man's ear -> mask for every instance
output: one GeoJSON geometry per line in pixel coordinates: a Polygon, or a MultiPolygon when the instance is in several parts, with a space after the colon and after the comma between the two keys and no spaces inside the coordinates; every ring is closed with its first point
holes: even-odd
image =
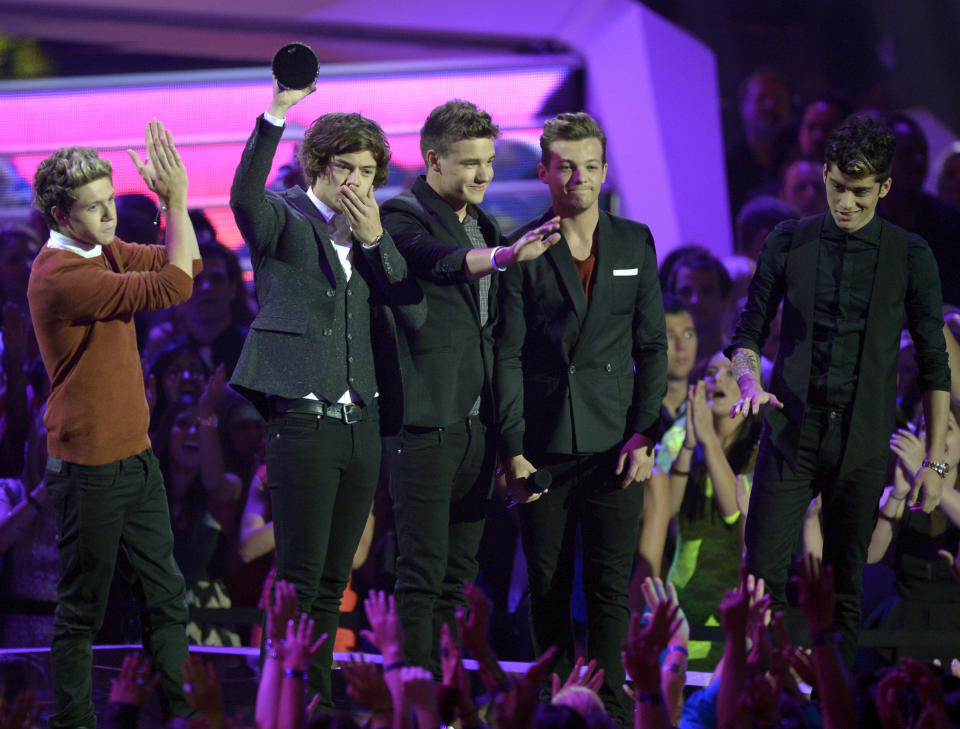
{"type": "Polygon", "coordinates": [[[50,211],[58,226],[65,226],[69,225],[69,214],[61,209],[57,206],[53,206],[50,211]]]}
{"type": "Polygon", "coordinates": [[[885,181],[881,184],[879,192],[879,197],[882,198],[886,196],[889,192],[892,186],[892,177],[887,177],[885,181]]]}
{"type": "Polygon", "coordinates": [[[439,156],[435,150],[430,149],[426,151],[425,159],[426,167],[428,171],[440,172],[439,156]]]}

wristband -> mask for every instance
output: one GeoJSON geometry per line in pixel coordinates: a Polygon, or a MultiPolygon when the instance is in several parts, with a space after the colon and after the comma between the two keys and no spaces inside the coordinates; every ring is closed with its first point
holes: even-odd
{"type": "Polygon", "coordinates": [[[838,631],[827,631],[823,633],[811,634],[811,644],[815,647],[838,644],[842,641],[842,634],[838,631]]]}
{"type": "Polygon", "coordinates": [[[502,272],[507,270],[506,266],[502,267],[498,264],[496,260],[496,256],[499,251],[504,250],[504,246],[496,246],[493,250],[490,257],[490,261],[493,268],[498,271],[502,272]]]}
{"type": "Polygon", "coordinates": [[[307,678],[307,672],[298,670],[293,668],[286,668],[283,673],[284,678],[297,678],[306,682],[307,678]]]}
{"type": "Polygon", "coordinates": [[[662,695],[659,691],[655,692],[648,692],[638,691],[636,694],[636,702],[646,704],[663,705],[663,699],[662,695]]]}
{"type": "Polygon", "coordinates": [[[696,444],[689,446],[685,443],[681,446],[681,450],[695,450],[696,446],[696,444]]]}
{"type": "Polygon", "coordinates": [[[897,501],[902,501],[906,499],[908,495],[909,494],[905,494],[902,496],[897,496],[893,493],[892,492],[888,498],[897,501]]]}
{"type": "Polygon", "coordinates": [[[682,470],[675,468],[670,468],[670,474],[673,475],[689,476],[691,471],[687,470],[682,470]]]}
{"type": "Polygon", "coordinates": [[[385,666],[382,673],[386,673],[398,669],[408,666],[405,661],[396,661],[385,666]]]}
{"type": "Polygon", "coordinates": [[[898,521],[898,518],[894,516],[891,516],[881,511],[878,513],[878,517],[882,519],[892,523],[898,521]]]}

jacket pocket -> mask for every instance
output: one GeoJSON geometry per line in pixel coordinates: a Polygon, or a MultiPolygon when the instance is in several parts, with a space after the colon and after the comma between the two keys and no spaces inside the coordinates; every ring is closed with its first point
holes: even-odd
{"type": "Polygon", "coordinates": [[[251,325],[251,328],[257,330],[272,331],[295,334],[302,334],[306,332],[307,326],[306,320],[290,318],[287,317],[258,315],[251,325]]]}

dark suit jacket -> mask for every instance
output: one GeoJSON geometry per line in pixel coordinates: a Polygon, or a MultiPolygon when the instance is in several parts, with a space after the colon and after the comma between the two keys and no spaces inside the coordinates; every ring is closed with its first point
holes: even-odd
{"type": "MultiPolygon", "coordinates": [[[[281,194],[265,190],[265,183],[283,129],[259,118],[245,149],[231,189],[231,209],[250,252],[260,310],[252,325],[230,384],[247,397],[266,415],[266,394],[294,399],[319,390],[326,359],[334,355],[330,333],[335,330],[333,315],[337,295],[343,296],[346,279],[322,216],[304,190],[294,187],[281,194]]],[[[426,303],[414,280],[407,276],[407,265],[388,234],[377,247],[368,249],[357,243],[354,248],[354,275],[362,276],[370,289],[371,328],[382,419],[386,432],[398,425],[402,402],[396,351],[395,319],[400,319],[410,330],[416,330],[426,319],[426,303]]],[[[360,393],[366,402],[372,401],[373,393],[360,393]]]]}
{"type": "MultiPolygon", "coordinates": [[[[888,457],[888,437],[895,423],[897,364],[904,313],[914,337],[921,389],[949,389],[949,373],[942,330],[943,322],[936,264],[927,244],[919,237],[882,220],[880,247],[866,322],[849,432],[841,469],[845,474],[860,466],[883,470],[888,457]]],[[[812,328],[817,267],[824,215],[779,224],[765,242],[728,355],[738,346],[760,351],[781,300],[783,304],[780,343],[769,389],[784,405],[782,410],[766,407],[764,415],[769,438],[789,462],[794,463],[809,388],[812,353],[812,328]]]]}
{"type": "MultiPolygon", "coordinates": [[[[522,453],[535,456],[546,452],[567,454],[600,452],[615,446],[636,431],[658,440],[660,408],[666,389],[667,344],[664,315],[653,239],[647,226],[600,211],[597,251],[589,305],[567,242],[563,238],[536,260],[512,267],[503,276],[500,293],[501,323],[497,333],[496,382],[503,456],[507,458],[522,453]]],[[[540,219],[525,225],[513,235],[514,239],[555,216],[551,210],[540,219]]]]}
{"type": "MultiPolygon", "coordinates": [[[[420,176],[409,191],[388,201],[382,206],[383,222],[425,294],[428,304],[427,323],[418,330],[402,327],[399,347],[404,389],[404,425],[441,428],[467,417],[478,395],[484,394],[484,403],[492,403],[493,327],[497,318],[496,294],[499,274],[490,274],[490,305],[488,322],[481,327],[477,284],[468,280],[464,266],[465,255],[472,247],[462,224],[451,207],[420,176]]],[[[502,236],[494,219],[478,209],[478,223],[489,245],[499,245],[502,236]]],[[[492,413],[481,412],[484,419],[492,425],[492,413]]]]}

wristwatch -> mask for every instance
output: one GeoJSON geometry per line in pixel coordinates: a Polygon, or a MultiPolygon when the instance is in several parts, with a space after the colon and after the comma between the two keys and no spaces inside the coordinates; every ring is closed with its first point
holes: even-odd
{"type": "Polygon", "coordinates": [[[921,465],[921,468],[928,468],[932,470],[942,478],[945,476],[949,469],[949,464],[945,462],[940,462],[932,461],[928,459],[924,459],[921,465]]]}

